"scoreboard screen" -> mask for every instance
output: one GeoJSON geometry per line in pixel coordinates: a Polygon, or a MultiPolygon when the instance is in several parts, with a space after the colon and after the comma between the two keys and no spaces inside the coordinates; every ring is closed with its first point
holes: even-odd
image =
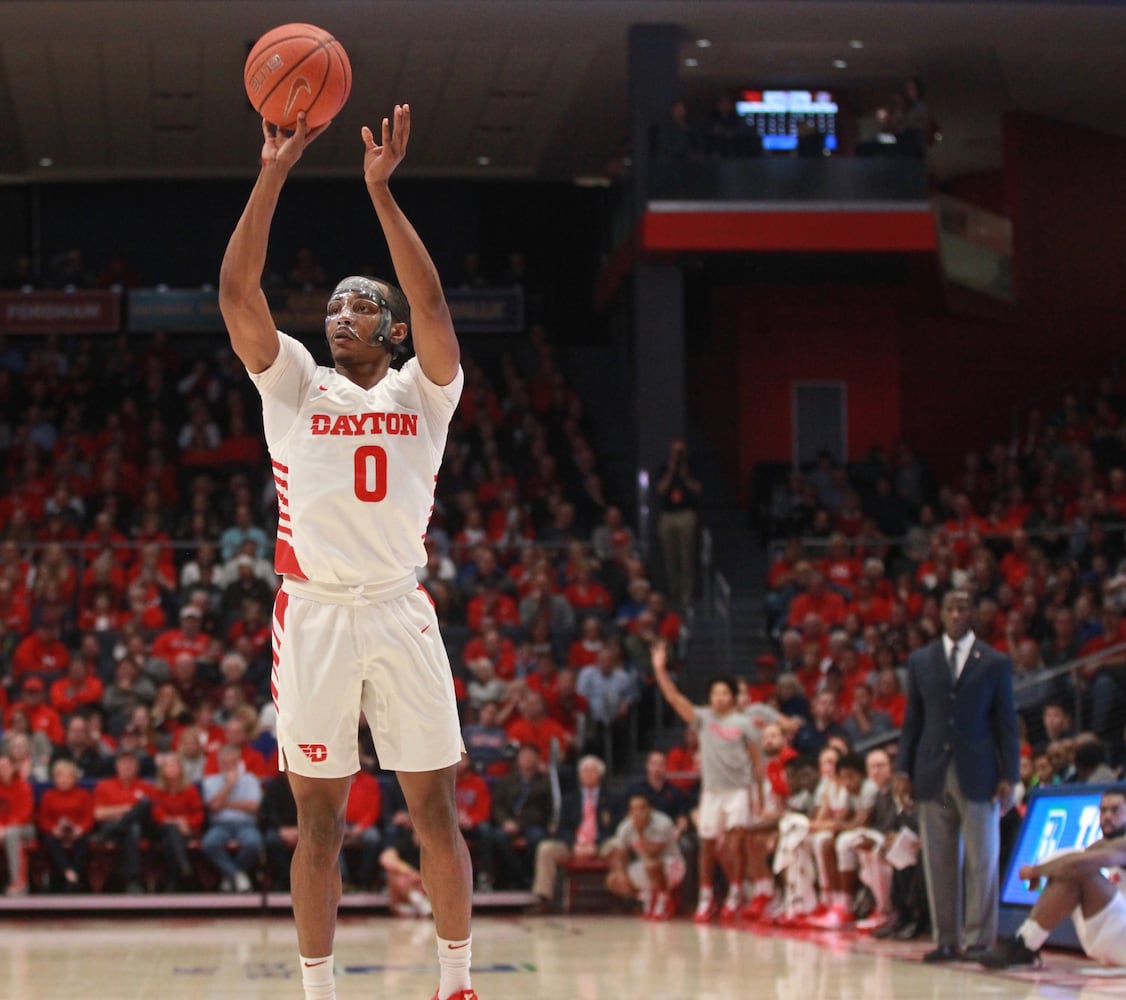
{"type": "Polygon", "coordinates": [[[764,151],[789,151],[798,149],[800,127],[807,126],[822,136],[825,150],[837,149],[837,125],[838,105],[832,94],[826,91],[794,90],[743,90],[736,101],[736,111],[761,138],[764,151]]]}

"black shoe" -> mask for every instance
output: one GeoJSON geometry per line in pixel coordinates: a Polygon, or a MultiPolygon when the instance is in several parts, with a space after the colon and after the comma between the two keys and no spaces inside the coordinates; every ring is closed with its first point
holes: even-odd
{"type": "Polygon", "coordinates": [[[934,949],[924,954],[922,960],[926,963],[932,964],[961,961],[963,957],[961,952],[957,947],[949,945],[939,945],[934,949]]]}
{"type": "Polygon", "coordinates": [[[907,941],[914,940],[919,934],[919,930],[917,922],[912,920],[908,920],[902,924],[889,935],[895,940],[900,941],[907,941]]]}
{"type": "Polygon", "coordinates": [[[1027,966],[1033,968],[1039,968],[1041,964],[1041,959],[1039,951],[1030,950],[1020,937],[1014,937],[999,941],[995,947],[987,950],[976,958],[979,963],[987,968],[994,969],[1000,969],[1016,966],[1027,966]]]}
{"type": "Polygon", "coordinates": [[[537,916],[547,915],[553,913],[554,909],[550,900],[544,897],[537,897],[537,901],[527,907],[524,911],[526,915],[537,916]]]}
{"type": "Polygon", "coordinates": [[[991,950],[987,945],[971,945],[964,949],[964,958],[968,961],[978,961],[991,950]]]}
{"type": "Polygon", "coordinates": [[[908,925],[910,923],[896,919],[887,923],[873,931],[871,935],[873,939],[882,940],[887,940],[893,938],[908,925]]]}

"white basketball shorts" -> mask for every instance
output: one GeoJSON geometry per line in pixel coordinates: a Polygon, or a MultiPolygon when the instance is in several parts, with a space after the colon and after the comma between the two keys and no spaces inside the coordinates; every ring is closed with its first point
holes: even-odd
{"type": "Polygon", "coordinates": [[[364,604],[323,603],[280,590],[274,607],[272,689],[278,715],[277,730],[280,768],[310,777],[343,778],[359,770],[358,739],[361,711],[367,720],[381,768],[411,772],[438,770],[457,764],[463,750],[451,671],[431,600],[421,587],[402,596],[364,604]]]}
{"type": "MultiPolygon", "coordinates": [[[[668,890],[674,889],[682,883],[686,874],[686,864],[683,857],[673,855],[662,858],[661,862],[664,873],[666,886],[668,890]]],[[[640,860],[633,860],[627,866],[627,879],[635,889],[642,891],[653,890],[653,886],[644,862],[640,860]]]]}
{"type": "Polygon", "coordinates": [[[702,839],[716,839],[722,832],[737,828],[746,828],[750,823],[750,797],[747,788],[738,789],[704,790],[701,794],[698,817],[698,834],[702,839]]]}
{"type": "Polygon", "coordinates": [[[1083,918],[1081,907],[1076,907],[1072,916],[1078,939],[1086,954],[1097,961],[1113,966],[1126,966],[1126,897],[1117,892],[1106,907],[1089,919],[1083,918]]]}

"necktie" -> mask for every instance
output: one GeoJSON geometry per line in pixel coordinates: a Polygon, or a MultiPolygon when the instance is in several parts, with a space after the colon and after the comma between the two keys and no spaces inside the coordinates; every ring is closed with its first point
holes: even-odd
{"type": "Polygon", "coordinates": [[[597,824],[596,805],[594,795],[588,791],[584,791],[583,811],[582,819],[576,834],[576,843],[590,845],[595,843],[597,836],[597,824]]]}
{"type": "Polygon", "coordinates": [[[958,647],[956,643],[952,643],[949,661],[949,667],[952,682],[956,683],[958,679],[958,647]]]}

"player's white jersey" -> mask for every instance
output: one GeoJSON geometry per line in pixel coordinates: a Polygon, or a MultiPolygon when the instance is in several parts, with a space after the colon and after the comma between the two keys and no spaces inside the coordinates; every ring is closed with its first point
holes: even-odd
{"type": "Polygon", "coordinates": [[[367,391],[332,369],[317,365],[308,350],[293,338],[279,332],[280,354],[264,372],[249,374],[262,396],[265,435],[277,488],[279,511],[275,571],[286,578],[330,586],[400,589],[414,580],[413,568],[425,564],[424,538],[433,506],[434,489],[452,414],[461,395],[464,378],[462,369],[447,387],[430,383],[414,357],[367,391]]]}

